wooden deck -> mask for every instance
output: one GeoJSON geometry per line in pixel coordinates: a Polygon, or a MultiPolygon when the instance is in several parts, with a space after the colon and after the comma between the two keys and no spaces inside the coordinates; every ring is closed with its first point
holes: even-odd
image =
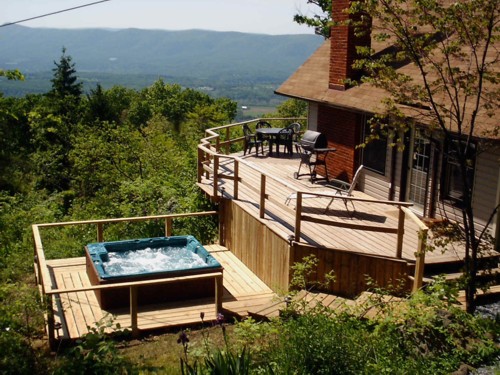
{"type": "MultiPolygon", "coordinates": [[[[397,237],[394,233],[383,233],[384,229],[393,229],[398,227],[398,208],[389,204],[379,204],[374,202],[360,201],[348,202],[346,207],[342,199],[335,199],[329,210],[324,212],[331,198],[317,197],[303,200],[302,213],[318,219],[328,219],[340,224],[344,223],[348,226],[352,224],[374,229],[374,231],[359,230],[308,222],[302,222],[300,241],[316,246],[386,257],[396,257],[397,237]]],[[[334,194],[333,190],[323,186],[323,182],[311,183],[308,176],[294,179],[294,172],[298,171],[300,160],[299,155],[275,157],[236,154],[230,154],[239,160],[238,174],[240,181],[238,185],[238,198],[236,202],[255,217],[259,217],[261,182],[261,175],[266,174],[266,200],[264,221],[268,227],[285,239],[294,234],[296,219],[295,207],[296,201],[292,200],[286,205],[286,199],[292,192],[299,191],[334,194]]],[[[414,263],[418,245],[418,225],[411,220],[406,219],[404,225],[404,235],[401,259],[414,263]]],[[[457,262],[465,258],[465,250],[462,245],[449,246],[444,253],[440,249],[426,253],[425,264],[457,262]]],[[[218,192],[224,191],[224,197],[234,198],[234,181],[221,177],[218,181],[218,192]]],[[[231,176],[234,172],[234,161],[229,158],[220,158],[219,173],[231,176]]],[[[198,185],[208,194],[213,195],[213,175],[208,178],[203,177],[198,185]]],[[[359,191],[355,191],[353,197],[370,200],[374,199],[359,191]]],[[[302,166],[301,174],[306,172],[307,167],[302,166]]]]}
{"type": "MultiPolygon", "coordinates": [[[[276,294],[258,278],[226,248],[216,245],[208,245],[204,247],[220,262],[224,269],[223,280],[223,308],[224,314],[242,317],[247,316],[250,309],[257,309],[262,305],[266,305],[277,298],[276,294]]],[[[106,317],[113,317],[114,323],[119,323],[123,329],[132,326],[129,309],[101,310],[93,290],[73,293],[60,293],[58,298],[54,298],[53,308],[56,325],[55,334],[55,339],[72,340],[80,337],[88,332],[88,327],[95,327],[95,323],[106,317]]],[[[170,303],[152,304],[139,307],[138,318],[138,325],[139,331],[143,331],[176,327],[181,327],[201,323],[200,312],[205,313],[204,321],[211,321],[216,319],[215,307],[213,298],[209,298],[170,303]]],[[[86,271],[84,257],[67,259],[52,260],[46,261],[53,289],[70,289],[91,287],[86,271]]]]}

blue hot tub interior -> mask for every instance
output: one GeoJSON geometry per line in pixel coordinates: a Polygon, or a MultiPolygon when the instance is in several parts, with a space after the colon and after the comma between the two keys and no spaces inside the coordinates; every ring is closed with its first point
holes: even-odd
{"type": "Polygon", "coordinates": [[[151,276],[156,274],[167,275],[170,273],[177,274],[181,271],[175,270],[164,269],[166,270],[151,272],[138,272],[125,275],[111,275],[106,272],[106,264],[109,260],[109,253],[114,252],[122,252],[142,250],[149,248],[153,249],[171,247],[187,249],[201,257],[205,264],[196,266],[190,269],[191,272],[221,268],[220,264],[199,242],[194,236],[173,236],[169,237],[163,237],[140,239],[119,241],[98,243],[92,243],[87,245],[88,254],[99,276],[103,280],[110,280],[124,278],[132,276],[151,276]]]}

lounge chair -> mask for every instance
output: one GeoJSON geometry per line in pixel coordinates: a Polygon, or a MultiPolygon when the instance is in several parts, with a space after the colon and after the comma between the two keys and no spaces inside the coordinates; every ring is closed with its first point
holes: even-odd
{"type": "MultiPolygon", "coordinates": [[[[334,179],[324,185],[329,188],[334,189],[339,196],[339,198],[352,196],[353,191],[358,182],[363,166],[362,164],[357,170],[355,174],[351,183],[342,180],[334,179]]],[[[285,200],[285,204],[288,205],[293,199],[297,199],[297,193],[290,193],[285,200]]],[[[302,199],[316,198],[320,198],[324,196],[313,194],[302,194],[302,199]]],[[[324,212],[326,213],[336,197],[332,197],[324,212]]],[[[343,199],[347,211],[349,212],[347,204],[348,199],[343,199]]],[[[321,190],[323,191],[318,191],[318,193],[328,193],[328,191],[321,190]]],[[[354,203],[350,201],[352,205],[355,211],[354,203]]]]}
{"type": "MultiPolygon", "coordinates": [[[[328,181],[325,185],[326,187],[334,189],[338,195],[346,197],[350,197],[355,187],[358,182],[361,172],[363,168],[363,165],[360,165],[358,169],[356,170],[355,174],[351,183],[341,180],[335,179],[328,181]]],[[[333,202],[335,198],[334,196],[330,201],[325,210],[325,214],[333,202]]],[[[347,199],[343,199],[345,206],[348,211],[347,199]]],[[[352,205],[355,211],[354,203],[350,201],[352,205]]]]}

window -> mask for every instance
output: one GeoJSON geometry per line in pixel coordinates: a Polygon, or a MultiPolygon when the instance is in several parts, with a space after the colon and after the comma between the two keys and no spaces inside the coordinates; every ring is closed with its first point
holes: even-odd
{"type": "MultiPolygon", "coordinates": [[[[362,155],[362,164],[368,169],[383,175],[385,175],[386,167],[387,141],[387,136],[384,135],[380,135],[380,138],[372,140],[363,148],[362,155]]],[[[364,139],[371,134],[371,130],[369,122],[367,121],[365,116],[365,123],[363,135],[363,139],[364,139]]]]}
{"type": "Polygon", "coordinates": [[[453,200],[458,203],[463,202],[463,194],[464,184],[460,167],[460,156],[465,154],[466,172],[466,177],[469,188],[472,189],[474,178],[476,148],[475,144],[471,143],[466,151],[466,142],[455,139],[448,143],[444,159],[443,190],[443,197],[453,200]]]}

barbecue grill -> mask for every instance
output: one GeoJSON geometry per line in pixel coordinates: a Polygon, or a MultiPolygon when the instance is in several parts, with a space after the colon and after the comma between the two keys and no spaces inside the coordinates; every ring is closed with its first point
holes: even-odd
{"type": "Polygon", "coordinates": [[[319,180],[329,180],[328,175],[328,170],[326,164],[327,153],[336,151],[336,148],[328,148],[327,138],[324,134],[315,131],[307,130],[303,135],[301,140],[295,143],[297,152],[300,156],[300,163],[298,171],[294,173],[294,178],[298,179],[303,176],[309,176],[312,183],[319,180]],[[317,178],[317,166],[324,166],[325,170],[325,178],[317,178]],[[300,174],[300,171],[303,165],[308,166],[309,173],[300,174]]]}

